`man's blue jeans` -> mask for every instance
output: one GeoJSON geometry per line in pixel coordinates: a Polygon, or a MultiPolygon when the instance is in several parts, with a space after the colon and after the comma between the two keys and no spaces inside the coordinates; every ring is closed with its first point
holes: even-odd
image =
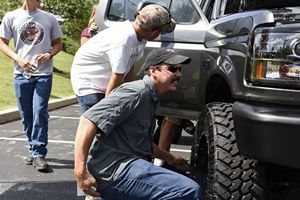
{"type": "Polygon", "coordinates": [[[95,94],[91,94],[82,96],[77,96],[77,99],[81,108],[82,113],[84,113],[86,111],[101,100],[105,97],[105,94],[101,93],[93,93],[95,94]]]}
{"type": "Polygon", "coordinates": [[[121,174],[120,177],[109,186],[102,190],[100,190],[101,197],[105,200],[150,200],[199,200],[201,197],[201,193],[199,185],[188,177],[182,175],[164,168],[156,166],[151,163],[141,159],[139,159],[134,161],[128,166],[125,169],[121,174]]]}
{"type": "Polygon", "coordinates": [[[52,83],[52,75],[48,76],[33,76],[28,79],[21,75],[16,75],[14,79],[14,83],[15,93],[17,99],[17,103],[24,128],[24,131],[28,141],[29,146],[29,150],[33,157],[45,157],[47,153],[48,135],[48,103],[51,91],[52,83]]]}

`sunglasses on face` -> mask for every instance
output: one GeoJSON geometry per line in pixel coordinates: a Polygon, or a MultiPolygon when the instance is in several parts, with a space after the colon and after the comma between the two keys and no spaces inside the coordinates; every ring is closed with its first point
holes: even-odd
{"type": "Polygon", "coordinates": [[[177,72],[177,71],[181,72],[181,66],[178,66],[172,65],[168,67],[167,70],[173,73],[177,72]]]}

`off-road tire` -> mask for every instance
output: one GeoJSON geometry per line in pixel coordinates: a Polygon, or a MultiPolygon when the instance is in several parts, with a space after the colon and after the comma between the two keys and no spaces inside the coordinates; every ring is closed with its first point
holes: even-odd
{"type": "Polygon", "coordinates": [[[255,199],[263,199],[263,190],[264,184],[262,167],[254,160],[248,159],[240,155],[236,142],[232,112],[232,104],[228,103],[212,103],[207,105],[198,122],[193,141],[191,157],[191,177],[202,187],[202,199],[217,200],[221,199],[228,200],[238,199],[242,200],[255,199]]]}

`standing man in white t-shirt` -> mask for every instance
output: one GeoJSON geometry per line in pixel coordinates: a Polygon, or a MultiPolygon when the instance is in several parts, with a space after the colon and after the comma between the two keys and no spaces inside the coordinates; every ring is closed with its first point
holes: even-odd
{"type": "Polygon", "coordinates": [[[127,21],[120,25],[109,28],[100,32],[79,48],[74,58],[71,71],[71,79],[74,92],[77,96],[80,105],[83,112],[87,110],[102,99],[123,82],[131,81],[134,79],[133,66],[136,61],[141,58],[147,41],[155,39],[161,32],[172,32],[176,26],[175,22],[171,17],[169,10],[157,4],[152,4],[146,6],[138,12],[136,19],[133,23],[127,21]]]}
{"type": "Polygon", "coordinates": [[[23,6],[13,11],[6,13],[0,27],[0,50],[5,54],[14,60],[14,85],[17,102],[24,129],[25,134],[27,138],[31,156],[25,159],[26,164],[35,166],[38,171],[48,171],[48,164],[45,158],[47,153],[48,135],[48,101],[50,96],[52,84],[53,62],[52,57],[58,53],[62,47],[62,32],[58,23],[54,15],[39,9],[42,0],[23,0],[23,6]],[[10,49],[9,42],[13,38],[15,50],[10,49]]]}

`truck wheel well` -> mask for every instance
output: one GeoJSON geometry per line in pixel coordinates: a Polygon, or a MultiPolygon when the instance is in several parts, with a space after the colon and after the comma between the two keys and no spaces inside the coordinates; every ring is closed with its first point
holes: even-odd
{"type": "Polygon", "coordinates": [[[231,93],[230,87],[229,86],[225,79],[220,76],[216,75],[209,80],[207,87],[206,94],[206,104],[212,102],[224,102],[233,103],[234,101],[234,99],[231,93]]]}

